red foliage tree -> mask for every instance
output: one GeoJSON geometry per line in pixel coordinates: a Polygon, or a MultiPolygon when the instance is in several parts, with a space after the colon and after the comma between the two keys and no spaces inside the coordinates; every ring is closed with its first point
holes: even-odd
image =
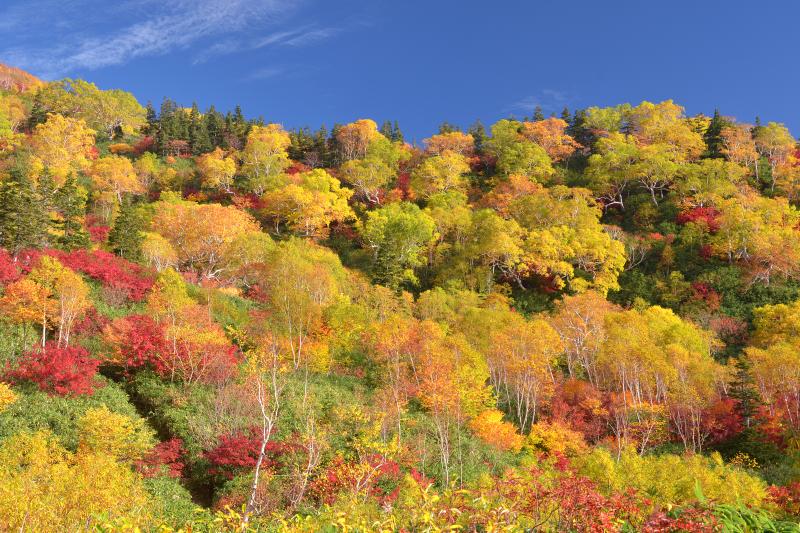
{"type": "Polygon", "coordinates": [[[95,307],[89,307],[72,327],[72,332],[73,334],[87,337],[101,334],[106,326],[110,323],[110,319],[107,317],[98,313],[95,307]]]}
{"type": "Polygon", "coordinates": [[[0,249],[0,286],[3,286],[18,280],[22,276],[16,263],[10,254],[4,249],[0,249]]]}
{"type": "Polygon", "coordinates": [[[748,333],[748,325],[746,321],[736,318],[723,315],[721,316],[712,318],[709,322],[710,329],[715,332],[724,343],[729,344],[744,344],[748,333]]]}
{"type": "Polygon", "coordinates": [[[134,154],[138,156],[142,155],[145,151],[153,151],[155,144],[155,139],[151,136],[143,136],[138,142],[133,145],[133,150],[134,154]]]}
{"type": "MultiPolygon", "coordinates": [[[[239,433],[221,436],[216,447],[206,452],[203,456],[211,463],[212,467],[209,471],[212,475],[231,479],[236,475],[254,468],[260,452],[261,443],[260,428],[252,428],[249,434],[239,433]]],[[[266,452],[267,456],[262,464],[262,468],[271,468],[277,464],[276,456],[285,451],[285,447],[281,442],[271,441],[267,443],[266,452]]]]}
{"type": "Polygon", "coordinates": [[[768,488],[769,498],[788,516],[800,516],[800,482],[793,482],[785,486],[771,486],[768,488]]]}
{"type": "Polygon", "coordinates": [[[787,426],[784,421],[785,419],[785,412],[777,406],[771,410],[766,406],[762,405],[756,409],[755,418],[758,424],[757,433],[762,440],[773,444],[782,449],[786,447],[786,440],[787,426]]]}
{"type": "Polygon", "coordinates": [[[688,533],[711,533],[719,531],[719,524],[716,518],[710,510],[697,507],[685,507],[687,508],[677,509],[669,512],[659,511],[652,515],[649,519],[643,526],[642,531],[646,533],[669,533],[678,531],[688,533]]]}
{"type": "Polygon", "coordinates": [[[718,210],[712,207],[696,207],[680,213],[677,217],[676,221],[682,225],[692,222],[697,223],[703,223],[707,227],[709,232],[714,233],[719,230],[720,226],[719,219],[720,214],[718,210]]]}
{"type": "Polygon", "coordinates": [[[88,232],[91,242],[101,244],[106,242],[111,228],[107,225],[94,225],[86,227],[88,232]]]}
{"type": "Polygon", "coordinates": [[[720,308],[721,298],[719,293],[712,287],[709,284],[701,282],[693,282],[691,285],[693,292],[693,299],[704,302],[710,311],[715,311],[720,308]]]}
{"type": "Polygon", "coordinates": [[[92,359],[84,348],[79,346],[70,346],[58,347],[51,342],[42,347],[38,347],[22,356],[16,368],[8,368],[4,377],[13,382],[30,382],[36,384],[42,391],[63,396],[74,396],[94,393],[94,379],[99,365],[99,361],[92,359]]]}
{"type": "Polygon", "coordinates": [[[105,329],[106,337],[114,344],[119,361],[127,371],[145,368],[150,368],[161,375],[168,373],[168,368],[165,357],[172,349],[165,336],[162,326],[147,315],[130,315],[121,319],[116,320],[105,329]]]}
{"type": "Polygon", "coordinates": [[[551,413],[554,419],[561,421],[573,429],[582,433],[587,441],[594,442],[600,439],[607,431],[608,413],[602,393],[585,380],[570,379],[558,385],[551,403],[551,413]]]}
{"type": "Polygon", "coordinates": [[[548,482],[545,473],[537,467],[532,467],[529,479],[524,479],[513,475],[501,480],[496,489],[504,500],[518,502],[517,510],[528,516],[536,518],[553,525],[555,530],[563,531],[601,532],[618,530],[620,524],[626,521],[636,522],[633,518],[640,515],[642,506],[646,503],[631,490],[623,493],[606,496],[602,494],[592,480],[578,475],[571,469],[565,459],[561,458],[559,471],[563,473],[548,482]]]}
{"type": "Polygon", "coordinates": [[[181,477],[185,465],[183,458],[186,452],[183,446],[183,440],[174,438],[158,444],[151,450],[149,454],[142,459],[136,462],[136,467],[138,471],[146,477],[156,477],[163,474],[169,477],[177,478],[181,477]]]}
{"type": "Polygon", "coordinates": [[[740,433],[743,429],[743,421],[737,400],[727,397],[719,399],[709,406],[704,412],[703,417],[703,425],[705,430],[709,435],[709,439],[711,443],[718,443],[728,439],[740,433]]]}

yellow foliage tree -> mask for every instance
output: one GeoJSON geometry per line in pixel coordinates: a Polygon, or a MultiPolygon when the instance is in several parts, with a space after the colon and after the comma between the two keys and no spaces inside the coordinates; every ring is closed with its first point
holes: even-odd
{"type": "Polygon", "coordinates": [[[118,203],[122,202],[123,194],[140,194],[147,191],[138,176],[130,160],[121,156],[113,155],[97,159],[92,165],[89,173],[94,185],[102,197],[112,194],[118,203]]]}
{"type": "Polygon", "coordinates": [[[226,248],[242,235],[260,230],[257,222],[249,215],[233,206],[224,206],[217,204],[199,204],[174,198],[169,198],[154,204],[155,214],[152,221],[151,230],[165,238],[172,246],[177,255],[177,263],[179,267],[192,269],[205,278],[217,278],[224,274],[226,267],[226,248]]]}
{"type": "Polygon", "coordinates": [[[280,232],[280,224],[286,224],[291,231],[306,237],[325,237],[331,224],[353,218],[355,216],[347,201],[353,193],[350,189],[342,188],[340,182],[323,169],[316,169],[311,171],[297,174],[287,177],[287,185],[265,193],[263,200],[265,204],[264,213],[274,220],[276,234],[280,232]]]}
{"type": "Polygon", "coordinates": [[[123,516],[135,521],[146,521],[149,498],[138,476],[126,465],[110,455],[81,452],[73,454],[64,449],[50,433],[20,433],[4,440],[0,447],[0,516],[4,527],[19,531],[81,530],[92,524],[93,516],[103,514],[111,519],[123,516]]]}
{"type": "Polygon", "coordinates": [[[0,413],[6,409],[17,400],[17,396],[12,389],[7,383],[0,382],[0,413]]]}
{"type": "Polygon", "coordinates": [[[424,141],[426,146],[426,151],[433,155],[441,155],[447,151],[455,152],[466,157],[473,155],[475,145],[473,136],[470,134],[465,134],[459,131],[445,133],[434,135],[424,141]]]}
{"type": "Polygon", "coordinates": [[[411,185],[415,191],[425,197],[429,197],[435,193],[453,191],[462,191],[466,189],[467,183],[465,176],[471,169],[464,156],[454,151],[447,150],[442,153],[425,159],[420,165],[415,168],[411,175],[411,185]]]}
{"type": "Polygon", "coordinates": [[[204,187],[216,189],[220,189],[228,193],[232,193],[233,179],[237,171],[237,166],[235,158],[227,155],[221,148],[217,147],[214,151],[202,155],[196,158],[197,169],[200,174],[202,181],[204,187]]]}
{"type": "Polygon", "coordinates": [[[57,260],[48,256],[42,256],[37,265],[29,274],[29,279],[40,286],[46,288],[53,300],[51,306],[53,324],[57,323],[57,341],[59,346],[69,344],[72,326],[79,315],[91,306],[91,301],[89,297],[89,288],[80,276],[57,260]]]}
{"type": "Polygon", "coordinates": [[[377,125],[372,119],[361,119],[343,126],[336,133],[336,138],[339,144],[343,161],[347,161],[366,157],[367,150],[370,143],[381,135],[377,130],[377,125]]]}
{"type": "Polygon", "coordinates": [[[102,406],[88,409],[77,422],[79,434],[79,443],[78,452],[84,454],[92,454],[108,456],[129,463],[142,458],[153,446],[154,440],[152,433],[146,428],[144,420],[140,418],[136,419],[111,411],[103,404],[102,406]]]}
{"type": "Polygon", "coordinates": [[[94,131],[88,128],[83,120],[70,118],[55,114],[49,114],[46,122],[37,125],[29,140],[32,153],[33,174],[38,176],[45,167],[49,169],[58,186],[62,185],[69,173],[85,170],[89,167],[94,147],[94,131]]]}
{"type": "Polygon", "coordinates": [[[291,143],[289,135],[279,124],[270,124],[265,126],[253,126],[248,134],[245,146],[241,153],[242,163],[242,172],[247,176],[250,190],[259,196],[279,184],[274,181],[290,164],[287,149],[291,143]]]}
{"type": "Polygon", "coordinates": [[[503,413],[495,409],[488,409],[480,413],[469,422],[470,429],[483,441],[492,446],[504,451],[518,452],[522,447],[524,438],[518,434],[515,426],[511,423],[503,421],[503,413]]]}

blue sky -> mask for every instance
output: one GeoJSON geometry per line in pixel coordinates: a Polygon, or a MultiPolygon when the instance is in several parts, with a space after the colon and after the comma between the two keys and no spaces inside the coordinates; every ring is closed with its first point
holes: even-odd
{"type": "Polygon", "coordinates": [[[360,118],[397,120],[409,140],[427,137],[445,120],[466,127],[477,118],[489,123],[512,114],[523,117],[539,103],[547,112],[570,108],[672,98],[693,113],[712,113],[715,107],[741,120],[783,121],[798,136],[800,124],[797,24],[800,19],[800,4],[794,1],[684,0],[663,1],[631,0],[582,1],[360,0],[3,0],[0,4],[0,60],[50,79],[68,76],[89,79],[102,88],[121,88],[133,92],[142,103],[152,100],[157,106],[165,95],[187,105],[196,100],[202,109],[213,103],[221,110],[240,104],[248,116],[260,116],[289,127],[347,122],[360,118]]]}

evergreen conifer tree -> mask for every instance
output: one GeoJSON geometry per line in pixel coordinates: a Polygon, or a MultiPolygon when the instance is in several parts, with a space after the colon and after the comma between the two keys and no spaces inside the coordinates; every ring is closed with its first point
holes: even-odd
{"type": "Polygon", "coordinates": [[[716,108],[714,114],[704,135],[704,139],[707,147],[706,152],[706,157],[713,158],[723,158],[722,150],[723,146],[722,130],[727,125],[727,121],[722,117],[716,108]]]}
{"type": "Polygon", "coordinates": [[[11,169],[9,178],[0,185],[0,244],[14,254],[26,248],[39,248],[45,244],[48,225],[48,214],[42,204],[40,197],[25,170],[19,168],[11,169]]]}
{"type": "Polygon", "coordinates": [[[379,132],[387,138],[387,139],[392,140],[392,128],[391,121],[387,120],[382,123],[382,124],[379,130],[379,132]]]}
{"type": "Polygon", "coordinates": [[[55,206],[60,215],[58,226],[59,231],[58,242],[61,248],[69,251],[80,248],[87,247],[90,243],[89,235],[84,226],[84,220],[86,209],[86,192],[78,186],[72,174],[67,177],[64,185],[55,194],[55,206]]]}
{"type": "Polygon", "coordinates": [[[189,118],[190,122],[189,131],[189,144],[193,154],[197,155],[211,151],[212,145],[207,128],[206,123],[200,113],[197,104],[193,102],[189,118]]]}
{"type": "Polygon", "coordinates": [[[141,246],[143,239],[144,221],[141,211],[130,200],[126,200],[122,205],[109,234],[108,240],[111,247],[114,252],[124,258],[133,261],[139,260],[141,256],[141,246]]]}
{"type": "Polygon", "coordinates": [[[404,136],[400,128],[397,120],[395,120],[393,124],[392,131],[392,136],[391,140],[395,142],[404,142],[404,136]]]}
{"type": "Polygon", "coordinates": [[[468,132],[472,136],[474,140],[476,153],[481,153],[483,149],[485,143],[487,139],[487,135],[486,130],[484,126],[480,120],[477,120],[469,127],[468,132]]]}

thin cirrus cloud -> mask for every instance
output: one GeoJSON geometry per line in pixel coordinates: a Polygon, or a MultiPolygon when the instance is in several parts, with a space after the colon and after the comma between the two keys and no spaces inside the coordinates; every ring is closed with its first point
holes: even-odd
{"type": "Polygon", "coordinates": [[[195,65],[207,62],[218,57],[244,51],[256,50],[267,47],[278,46],[301,47],[315,44],[333,37],[342,32],[344,28],[332,27],[319,28],[312,25],[306,25],[290,30],[281,30],[249,41],[239,40],[228,40],[212,45],[196,55],[192,62],[195,65]]]}
{"type": "Polygon", "coordinates": [[[541,107],[543,110],[552,112],[559,111],[565,106],[574,100],[572,96],[562,91],[551,89],[543,89],[537,93],[526,97],[519,100],[507,108],[505,111],[521,111],[527,113],[533,112],[537,107],[541,107]]]}
{"type": "Polygon", "coordinates": [[[253,70],[244,80],[263,80],[277,77],[286,74],[286,69],[279,67],[267,67],[253,70]]]}
{"type": "MultiPolygon", "coordinates": [[[[169,2],[157,2],[153,0],[133,0],[123,1],[113,8],[102,7],[108,3],[95,0],[30,0],[0,11],[0,41],[14,42],[18,45],[0,49],[0,60],[29,70],[46,78],[58,77],[78,70],[91,70],[122,64],[137,58],[162,54],[185,49],[197,43],[224,35],[242,33],[267,24],[275,24],[298,8],[304,0],[176,0],[169,2]],[[41,19],[41,13],[56,10],[58,16],[47,18],[54,21],[26,34],[30,27],[23,21],[41,19]],[[60,43],[52,46],[41,46],[41,42],[60,43]],[[120,27],[118,20],[132,21],[120,27]],[[49,33],[49,39],[37,32],[49,33]]],[[[236,41],[226,39],[210,47],[214,54],[221,55],[237,49],[236,41]]],[[[293,35],[285,39],[304,39],[302,34],[293,35]]]]}

